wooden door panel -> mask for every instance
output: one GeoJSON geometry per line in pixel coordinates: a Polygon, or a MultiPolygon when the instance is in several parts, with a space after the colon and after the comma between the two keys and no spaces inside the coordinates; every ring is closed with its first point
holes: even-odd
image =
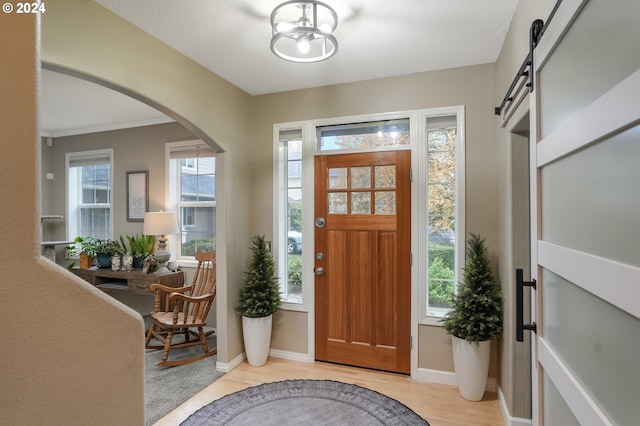
{"type": "Polygon", "coordinates": [[[397,310],[399,306],[396,290],[397,289],[396,282],[397,271],[396,264],[392,260],[397,258],[396,250],[397,242],[396,233],[386,232],[378,234],[378,260],[379,264],[377,282],[377,289],[376,312],[373,314],[386,319],[386,321],[376,322],[376,328],[377,344],[383,346],[395,348],[398,347],[398,336],[396,332],[398,325],[398,319],[397,310]]]}
{"type": "Polygon", "coordinates": [[[326,252],[333,254],[327,258],[326,265],[326,269],[331,270],[332,274],[331,284],[326,286],[323,293],[327,296],[325,301],[327,309],[327,334],[326,338],[337,341],[347,341],[347,321],[346,317],[347,307],[347,289],[346,276],[348,258],[346,250],[347,249],[346,242],[347,236],[345,231],[328,231],[327,234],[328,239],[326,252]]]}
{"type": "Polygon", "coordinates": [[[324,268],[324,273],[316,276],[315,284],[316,306],[316,359],[390,371],[409,373],[410,363],[410,313],[411,297],[410,262],[410,153],[406,151],[394,152],[338,155],[316,157],[316,182],[315,216],[325,218],[325,226],[315,228],[315,251],[324,254],[323,260],[316,259],[315,268],[324,268]],[[371,181],[368,188],[360,181],[352,187],[351,175],[370,167],[371,181]],[[331,194],[339,194],[340,208],[329,209],[331,194]],[[394,179],[378,179],[377,172],[388,173],[391,168],[395,173],[394,179]],[[358,202],[358,197],[368,192],[369,209],[358,202]],[[376,200],[387,200],[385,205],[376,204],[376,200]]]}

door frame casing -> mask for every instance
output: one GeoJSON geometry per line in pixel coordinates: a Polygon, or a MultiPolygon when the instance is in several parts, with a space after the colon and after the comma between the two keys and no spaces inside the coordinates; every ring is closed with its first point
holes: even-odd
{"type": "MultiPolygon", "coordinates": [[[[310,172],[313,176],[313,160],[316,155],[337,155],[360,152],[366,152],[372,150],[352,149],[333,151],[316,151],[316,128],[321,126],[345,124],[349,123],[409,118],[410,128],[410,140],[409,149],[411,153],[411,168],[416,171],[416,148],[418,144],[418,110],[394,111],[393,112],[340,117],[311,120],[306,124],[306,133],[303,128],[303,139],[307,134],[307,139],[303,141],[303,168],[304,166],[304,157],[309,155],[312,166],[310,172]]],[[[413,379],[417,378],[418,364],[418,346],[417,342],[418,336],[418,282],[415,276],[415,264],[411,269],[411,334],[413,343],[410,350],[410,375],[413,379]]],[[[305,289],[306,297],[310,296],[308,314],[308,337],[309,357],[311,362],[315,361],[315,301],[313,285],[314,280],[313,275],[310,280],[311,285],[305,289]]],[[[310,242],[305,244],[315,246],[314,235],[313,205],[305,210],[311,214],[307,215],[303,212],[303,230],[307,232],[306,237],[310,242]]],[[[416,216],[415,207],[416,185],[412,181],[410,190],[412,199],[411,212],[411,234],[414,236],[416,216]]],[[[315,200],[315,195],[313,177],[311,181],[303,182],[303,191],[308,199],[315,200]]],[[[411,252],[416,253],[416,239],[412,237],[411,246],[411,252]]],[[[309,253],[309,265],[314,263],[313,253],[309,253]]],[[[398,149],[383,148],[375,151],[393,151],[398,149]]],[[[407,150],[406,145],[399,150],[407,150]]],[[[303,257],[303,264],[307,260],[303,257]]]]}
{"type": "MultiPolygon", "coordinates": [[[[420,312],[426,312],[425,302],[426,287],[419,284],[426,278],[426,256],[421,247],[426,247],[426,226],[420,215],[426,215],[426,166],[426,151],[425,118],[447,115],[457,115],[458,137],[456,152],[456,164],[461,165],[456,174],[458,192],[456,201],[457,217],[456,237],[465,236],[465,195],[464,191],[465,173],[464,153],[465,149],[465,105],[457,105],[445,107],[398,111],[383,113],[348,116],[273,124],[273,159],[279,159],[279,131],[296,128],[302,128],[302,146],[303,182],[302,186],[305,200],[315,199],[314,183],[314,159],[316,155],[344,154],[364,151],[362,150],[316,151],[316,128],[320,126],[345,124],[349,123],[409,118],[410,124],[410,142],[412,177],[411,190],[411,249],[412,257],[411,280],[411,329],[412,343],[410,353],[410,375],[412,379],[418,379],[418,367],[419,329],[420,325],[440,325],[437,318],[427,317],[420,312]]],[[[304,299],[302,305],[285,306],[285,309],[307,313],[307,344],[308,352],[302,361],[315,362],[315,313],[314,278],[312,268],[303,268],[303,289],[304,299]]],[[[312,201],[303,204],[302,227],[306,247],[314,247],[314,210],[312,201]]],[[[280,184],[278,176],[280,164],[278,160],[273,163],[273,199],[279,199],[280,184]]],[[[460,274],[460,259],[464,259],[464,244],[458,244],[456,252],[457,270],[456,275],[460,274]]],[[[309,250],[303,250],[303,265],[314,265],[314,252],[309,250]]],[[[274,235],[280,235],[281,225],[281,214],[275,213],[273,219],[274,235]]],[[[275,240],[274,253],[280,253],[282,249],[275,240]]],[[[384,148],[379,151],[395,149],[384,148]]]]}

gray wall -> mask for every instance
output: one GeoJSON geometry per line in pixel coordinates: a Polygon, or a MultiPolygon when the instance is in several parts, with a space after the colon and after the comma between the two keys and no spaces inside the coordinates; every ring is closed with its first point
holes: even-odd
{"type": "MultiPolygon", "coordinates": [[[[269,232],[273,222],[272,172],[273,168],[273,124],[287,122],[384,112],[458,105],[465,105],[466,129],[466,221],[467,231],[479,233],[486,237],[493,258],[497,259],[497,213],[495,119],[493,115],[494,81],[494,64],[483,65],[431,72],[260,96],[253,98],[254,118],[250,164],[252,172],[252,199],[263,208],[255,210],[251,221],[257,232],[269,232]]],[[[421,325],[418,338],[419,343],[418,368],[453,371],[450,339],[441,327],[421,325]]],[[[300,342],[306,342],[308,332],[295,324],[303,314],[296,312],[281,312],[274,328],[276,337],[273,348],[289,351],[300,351],[300,342]]],[[[497,377],[497,357],[494,351],[490,376],[497,377]]]]}

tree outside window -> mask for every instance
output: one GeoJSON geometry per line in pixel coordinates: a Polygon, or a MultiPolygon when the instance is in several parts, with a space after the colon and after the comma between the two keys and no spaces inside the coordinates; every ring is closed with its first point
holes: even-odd
{"type": "Polygon", "coordinates": [[[427,172],[428,203],[427,210],[428,248],[427,252],[428,260],[428,293],[427,312],[436,315],[449,309],[451,297],[455,291],[455,276],[456,266],[455,261],[456,233],[456,135],[455,116],[427,119],[427,172]]]}

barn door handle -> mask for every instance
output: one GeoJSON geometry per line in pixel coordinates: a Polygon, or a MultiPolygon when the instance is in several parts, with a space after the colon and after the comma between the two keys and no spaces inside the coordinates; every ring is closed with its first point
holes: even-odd
{"type": "Polygon", "coordinates": [[[529,330],[535,333],[537,332],[537,326],[535,322],[531,324],[524,324],[524,305],[523,290],[526,285],[536,290],[536,280],[534,279],[529,282],[525,282],[523,278],[523,269],[516,269],[516,339],[519,343],[524,341],[524,330],[529,330]]]}

